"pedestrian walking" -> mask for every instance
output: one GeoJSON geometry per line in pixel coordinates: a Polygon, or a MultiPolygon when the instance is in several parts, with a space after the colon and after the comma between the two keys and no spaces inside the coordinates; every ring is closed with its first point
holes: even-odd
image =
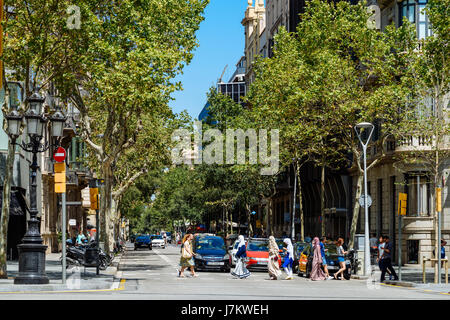
{"type": "MultiPolygon", "coordinates": [[[[379,241],[378,250],[378,254],[377,259],[378,265],[381,272],[383,270],[383,266],[382,262],[383,262],[381,258],[383,256],[384,248],[385,244],[382,236],[380,236],[379,241]]],[[[388,270],[386,270],[389,275],[389,280],[392,280],[392,275],[390,271],[388,270]]]]}
{"type": "Polygon", "coordinates": [[[322,280],[326,280],[327,278],[321,267],[322,261],[322,257],[321,250],[320,241],[318,237],[315,237],[312,242],[313,250],[314,253],[313,258],[312,267],[310,277],[311,280],[315,281],[322,280]]]}
{"type": "Polygon", "coordinates": [[[277,280],[277,278],[281,276],[281,272],[279,266],[279,258],[280,260],[279,252],[279,248],[273,236],[269,236],[269,258],[268,269],[270,277],[270,280],[277,280]]]}
{"type": "Polygon", "coordinates": [[[334,277],[337,281],[339,275],[341,274],[341,280],[344,280],[344,271],[346,270],[345,259],[345,255],[349,252],[344,251],[343,245],[344,241],[342,238],[339,238],[336,242],[337,249],[338,261],[340,268],[334,275],[334,277]]]}
{"type": "Polygon", "coordinates": [[[321,252],[322,264],[323,268],[328,280],[333,278],[329,275],[325,253],[325,252],[329,250],[325,248],[325,243],[327,240],[327,238],[326,237],[322,237],[320,240],[320,248],[321,252]]]}
{"type": "Polygon", "coordinates": [[[248,270],[245,265],[244,258],[245,260],[246,255],[246,251],[245,240],[243,235],[239,235],[238,239],[239,243],[236,254],[235,253],[236,261],[237,259],[235,269],[231,273],[234,277],[242,279],[245,278],[249,277],[251,273],[248,270]]]}
{"type": "Polygon", "coordinates": [[[383,236],[384,247],[383,250],[383,254],[381,257],[381,265],[382,269],[380,282],[384,282],[385,280],[385,275],[387,271],[391,271],[389,272],[394,276],[394,280],[398,280],[398,277],[392,265],[391,259],[392,245],[388,236],[383,236]]]}
{"type": "Polygon", "coordinates": [[[283,241],[286,246],[286,248],[282,248],[286,251],[286,256],[284,260],[283,267],[287,275],[286,279],[284,280],[293,280],[293,265],[294,259],[293,261],[294,255],[293,246],[290,238],[285,238],[283,241]]]}
{"type": "Polygon", "coordinates": [[[167,247],[167,235],[165,231],[163,234],[164,244],[164,246],[167,247]]]}
{"type": "Polygon", "coordinates": [[[194,262],[193,257],[195,254],[193,253],[191,243],[193,239],[193,235],[191,234],[186,234],[183,239],[183,241],[181,251],[180,265],[181,269],[178,272],[178,276],[182,278],[186,276],[184,276],[184,271],[186,268],[190,268],[192,277],[196,277],[198,276],[195,272],[194,267],[195,263],[194,262]]]}
{"type": "Polygon", "coordinates": [[[180,241],[181,237],[179,232],[177,232],[176,235],[176,246],[178,246],[178,244],[180,241]]]}

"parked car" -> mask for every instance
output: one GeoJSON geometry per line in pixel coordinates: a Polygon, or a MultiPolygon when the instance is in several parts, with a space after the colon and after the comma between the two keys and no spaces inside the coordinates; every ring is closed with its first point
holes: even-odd
{"type": "MultiPolygon", "coordinates": [[[[267,270],[268,266],[269,257],[268,246],[268,239],[264,238],[250,238],[247,243],[246,252],[247,257],[246,260],[246,267],[249,269],[256,269],[267,270]]],[[[279,265],[282,266],[282,259],[278,259],[279,265]]]]}
{"type": "Polygon", "coordinates": [[[152,250],[152,246],[151,239],[149,235],[141,235],[137,236],[134,242],[134,250],[136,250],[141,247],[146,247],[150,250],[152,250]]]}
{"type": "Polygon", "coordinates": [[[293,273],[298,273],[299,269],[298,270],[299,264],[300,256],[307,246],[310,246],[310,243],[304,242],[296,242],[294,245],[294,258],[293,269],[293,273]]]}
{"type": "Polygon", "coordinates": [[[224,239],[222,237],[211,235],[198,235],[194,237],[193,245],[195,268],[197,270],[206,270],[217,269],[222,271],[229,272],[231,265],[231,257],[227,250],[224,239]]]}
{"type": "MultiPolygon", "coordinates": [[[[298,271],[299,276],[305,276],[309,278],[312,268],[312,262],[314,254],[313,250],[312,245],[307,245],[303,251],[300,256],[299,262],[298,271]]],[[[325,252],[325,256],[327,260],[327,267],[330,275],[338,271],[340,268],[338,261],[337,248],[335,244],[326,244],[324,248],[329,249],[325,252]]],[[[344,278],[348,280],[350,279],[352,268],[355,264],[354,259],[354,251],[350,251],[345,258],[346,268],[344,272],[344,278]]]]}
{"type": "Polygon", "coordinates": [[[164,239],[162,235],[151,235],[151,243],[152,247],[159,247],[163,249],[165,249],[165,244],[164,239]]]}

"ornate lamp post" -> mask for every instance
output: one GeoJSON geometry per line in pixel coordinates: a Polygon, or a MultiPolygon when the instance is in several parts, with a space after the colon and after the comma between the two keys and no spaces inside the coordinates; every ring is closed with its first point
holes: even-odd
{"type": "MultiPolygon", "coordinates": [[[[29,109],[25,114],[27,133],[30,139],[29,143],[22,142],[20,146],[23,150],[32,153],[32,162],[30,166],[30,218],[28,222],[28,228],[21,244],[17,246],[19,253],[19,274],[14,281],[15,284],[48,284],[49,280],[45,272],[45,252],[47,248],[43,243],[39,228],[39,221],[37,218],[38,211],[37,206],[37,172],[39,168],[37,157],[38,153],[46,151],[50,146],[49,142],[40,143],[43,137],[43,131],[48,121],[43,115],[42,106],[45,100],[36,89],[30,97],[28,97],[29,109]]],[[[18,136],[22,117],[14,108],[6,117],[8,122],[9,134],[18,136]]],[[[57,110],[54,115],[50,118],[52,125],[52,136],[58,137],[62,136],[62,131],[64,126],[65,118],[61,111],[57,110]]]]}
{"type": "Polygon", "coordinates": [[[370,251],[369,238],[369,225],[368,208],[369,206],[367,202],[368,198],[367,191],[367,172],[366,161],[367,147],[369,143],[375,126],[371,123],[366,122],[362,122],[355,126],[355,130],[359,140],[363,148],[364,166],[364,198],[365,220],[365,235],[364,258],[364,263],[365,267],[364,271],[364,275],[369,276],[371,273],[370,251]],[[369,132],[368,137],[366,143],[362,140],[360,132],[358,132],[358,129],[363,130],[368,130],[369,132]]]}

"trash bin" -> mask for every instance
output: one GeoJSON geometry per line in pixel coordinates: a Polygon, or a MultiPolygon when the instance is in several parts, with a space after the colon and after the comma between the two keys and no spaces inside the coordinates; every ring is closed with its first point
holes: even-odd
{"type": "Polygon", "coordinates": [[[85,266],[88,267],[97,267],[99,259],[99,254],[97,248],[87,248],[85,254],[85,266]]]}

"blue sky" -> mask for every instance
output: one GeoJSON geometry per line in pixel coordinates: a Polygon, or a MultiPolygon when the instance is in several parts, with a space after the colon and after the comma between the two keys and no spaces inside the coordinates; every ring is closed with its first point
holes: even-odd
{"type": "Polygon", "coordinates": [[[222,79],[227,82],[235,70],[235,65],[244,53],[244,28],[241,24],[247,5],[247,0],[211,0],[205,11],[205,20],[201,23],[200,28],[197,32],[197,38],[199,42],[199,46],[194,53],[194,57],[190,64],[184,68],[184,73],[175,79],[182,82],[183,90],[172,94],[174,100],[169,103],[174,112],[178,113],[186,109],[193,118],[197,118],[206,101],[206,94],[210,87],[215,85],[223,70],[226,65],[229,65],[222,79]]]}

